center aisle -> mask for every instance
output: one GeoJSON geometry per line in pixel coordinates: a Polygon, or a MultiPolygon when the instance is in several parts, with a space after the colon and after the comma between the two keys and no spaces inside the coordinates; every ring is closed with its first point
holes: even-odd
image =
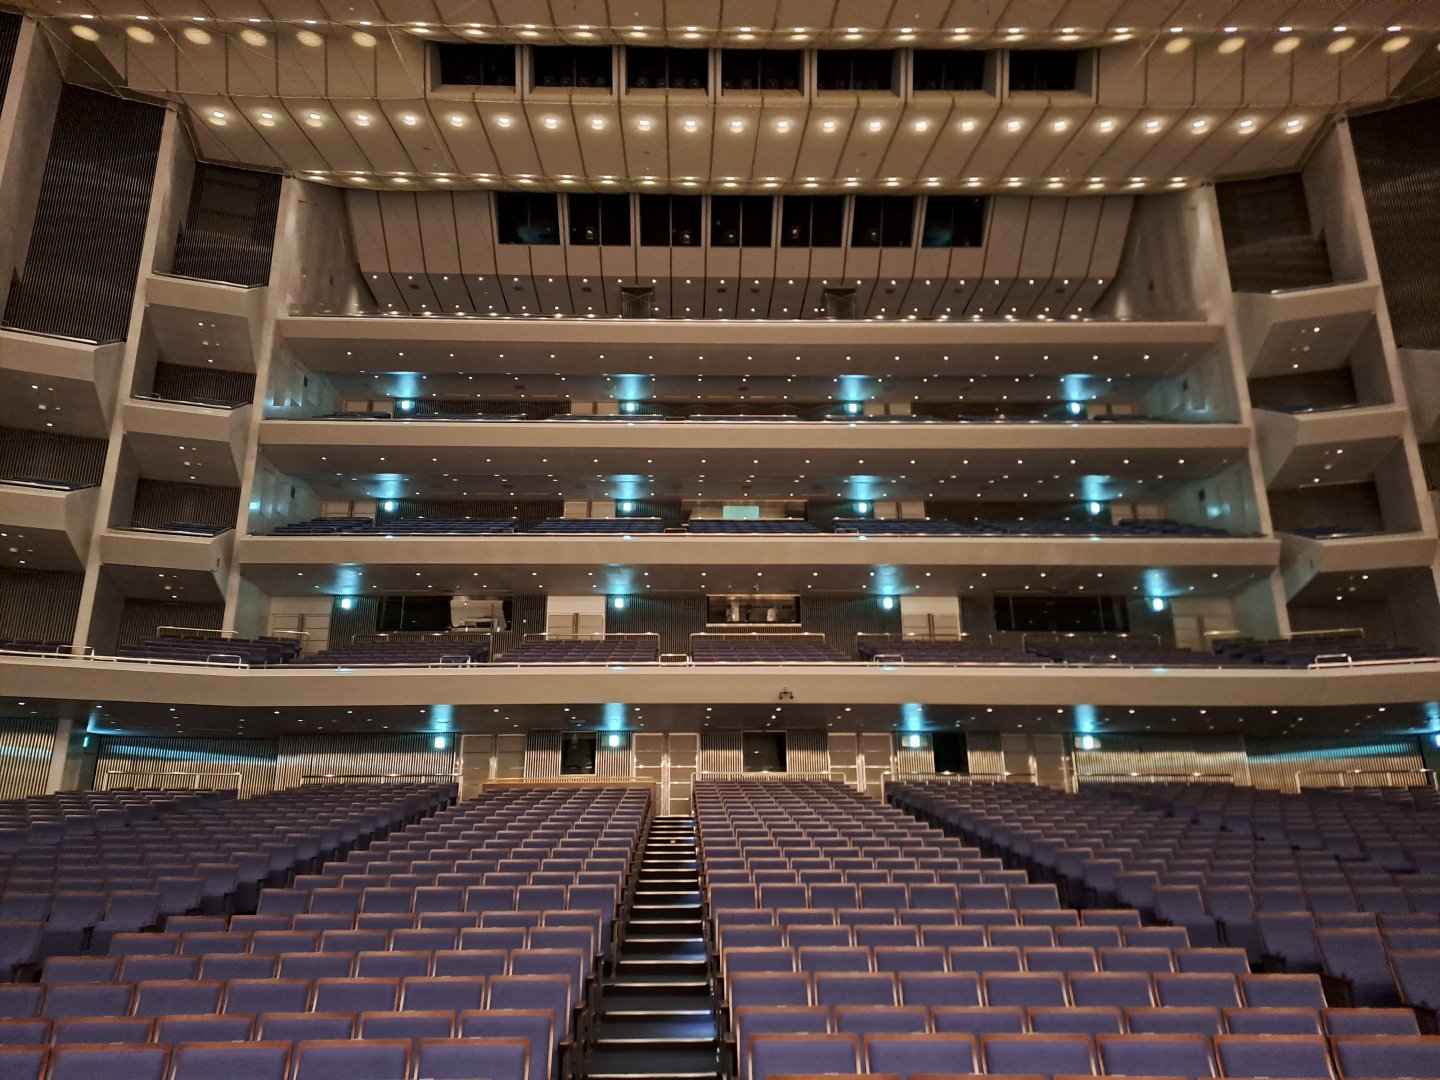
{"type": "Polygon", "coordinates": [[[614,972],[604,983],[601,1007],[583,1075],[593,1080],[681,1078],[713,1080],[719,1076],[717,1005],[710,985],[703,928],[695,825],[693,818],[656,817],[645,837],[633,905],[619,944],[614,972]]]}

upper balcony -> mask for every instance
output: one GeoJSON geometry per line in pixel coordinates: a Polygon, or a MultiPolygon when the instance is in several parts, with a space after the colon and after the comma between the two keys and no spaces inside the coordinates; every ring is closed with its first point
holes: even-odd
{"type": "Polygon", "coordinates": [[[108,434],[124,348],[123,343],[98,344],[8,329],[0,332],[0,426],[101,439],[108,434]]]}
{"type": "Polygon", "coordinates": [[[0,532],[4,533],[6,550],[3,564],[30,568],[76,572],[84,570],[89,552],[99,493],[98,486],[82,486],[32,479],[2,478],[0,482],[0,532]]]}

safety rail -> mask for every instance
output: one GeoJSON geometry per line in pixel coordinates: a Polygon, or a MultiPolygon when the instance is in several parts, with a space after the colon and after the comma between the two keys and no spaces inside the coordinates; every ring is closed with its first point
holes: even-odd
{"type": "Polygon", "coordinates": [[[751,772],[741,771],[707,771],[701,770],[696,773],[696,781],[764,780],[777,782],[792,781],[804,782],[825,781],[844,782],[827,772],[801,772],[777,770],[751,772]]]}
{"type": "Polygon", "coordinates": [[[967,773],[921,772],[898,774],[886,769],[881,774],[882,783],[937,782],[962,784],[977,783],[1027,783],[1034,787],[1039,785],[1038,775],[1033,772],[973,772],[967,773]]]}
{"type": "Polygon", "coordinates": [[[579,631],[567,632],[546,632],[541,633],[527,633],[522,636],[522,643],[536,643],[548,641],[575,642],[590,642],[646,638],[655,639],[658,651],[659,632],[583,632],[579,631]]]}
{"type": "Polygon", "coordinates": [[[405,783],[414,782],[447,783],[458,782],[459,772],[452,771],[431,773],[309,773],[300,775],[299,787],[309,784],[332,785],[341,785],[349,783],[405,783]]]}
{"type": "Polygon", "coordinates": [[[10,486],[28,487],[42,490],[71,491],[84,490],[99,486],[98,483],[74,483],[58,480],[52,480],[36,477],[0,477],[0,483],[10,486]]]}
{"type": "Polygon", "coordinates": [[[1225,783],[1236,786],[1239,782],[1233,774],[1216,772],[1163,772],[1159,773],[1132,771],[1130,772],[1115,772],[1077,773],[1074,778],[1077,786],[1089,783],[1225,783]]]}
{"type": "Polygon", "coordinates": [[[249,291],[267,287],[265,284],[239,283],[216,278],[206,278],[176,273],[172,271],[154,271],[152,276],[183,281],[191,281],[204,284],[221,286],[249,291]]]}
{"type": "Polygon", "coordinates": [[[230,786],[201,786],[201,779],[225,778],[233,780],[233,790],[239,791],[242,783],[242,773],[238,771],[205,771],[157,769],[153,770],[106,770],[103,774],[101,791],[124,790],[139,788],[158,790],[232,790],[230,786]],[[183,786],[162,784],[115,784],[114,777],[143,777],[148,778],[173,777],[190,777],[190,784],[183,786]]]}
{"type": "Polygon", "coordinates": [[[228,640],[238,636],[238,631],[171,625],[161,625],[156,628],[155,637],[179,637],[218,638],[222,640],[228,640]]]}
{"type": "Polygon", "coordinates": [[[495,631],[478,629],[451,629],[443,631],[393,631],[370,633],[359,633],[352,635],[351,644],[460,644],[472,640],[493,641],[495,631]]]}
{"type": "Polygon", "coordinates": [[[1412,769],[1349,769],[1296,771],[1295,778],[1297,791],[1314,790],[1401,787],[1419,787],[1438,788],[1436,771],[1426,768],[1412,769]],[[1334,777],[1342,782],[1333,784],[1306,784],[1306,777],[1334,777]],[[1368,783],[1360,780],[1365,777],[1383,777],[1383,783],[1368,783]],[[1397,778],[1416,778],[1415,782],[1395,782],[1397,778]]]}

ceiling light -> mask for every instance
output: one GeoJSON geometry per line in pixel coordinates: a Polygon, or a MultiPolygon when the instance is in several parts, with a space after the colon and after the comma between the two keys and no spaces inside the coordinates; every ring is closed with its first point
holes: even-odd
{"type": "Polygon", "coordinates": [[[405,126],[413,127],[419,124],[419,117],[413,113],[402,113],[401,120],[405,126]]]}
{"type": "Polygon", "coordinates": [[[653,121],[647,117],[636,118],[635,124],[636,128],[643,132],[649,132],[653,126],[653,121]]]}
{"type": "Polygon", "coordinates": [[[1052,121],[1051,128],[1054,132],[1061,133],[1067,130],[1070,126],[1070,120],[1062,118],[1052,121]]]}
{"type": "Polygon", "coordinates": [[[918,133],[923,133],[929,130],[930,122],[928,119],[921,118],[915,120],[912,125],[913,129],[918,133]]]}
{"type": "Polygon", "coordinates": [[[322,126],[325,118],[320,113],[312,111],[306,114],[306,121],[307,125],[314,127],[322,126]]]}
{"type": "Polygon", "coordinates": [[[362,112],[360,113],[356,113],[353,118],[356,125],[363,127],[368,126],[372,120],[368,114],[362,112]]]}
{"type": "Polygon", "coordinates": [[[698,120],[693,118],[687,118],[682,123],[682,127],[686,132],[693,133],[698,131],[700,125],[698,120]]]}
{"type": "Polygon", "coordinates": [[[324,44],[324,38],[319,34],[314,31],[306,29],[299,31],[296,35],[296,39],[301,45],[312,48],[319,47],[324,44]]]}
{"type": "Polygon", "coordinates": [[[450,125],[457,128],[464,126],[466,122],[466,118],[461,114],[452,114],[447,118],[450,125]]]}
{"type": "Polygon", "coordinates": [[[198,45],[205,45],[210,44],[212,40],[212,36],[209,32],[198,27],[186,27],[183,32],[183,36],[189,41],[198,45]]]}
{"type": "Polygon", "coordinates": [[[99,32],[93,28],[82,24],[78,24],[71,27],[71,31],[73,35],[84,40],[91,41],[98,41],[100,36],[99,32]]]}
{"type": "Polygon", "coordinates": [[[1018,132],[1023,126],[1023,121],[1017,118],[1013,118],[1005,122],[1005,131],[1012,133],[1018,132]]]}
{"type": "Polygon", "coordinates": [[[1255,129],[1256,123],[1254,119],[1248,118],[1244,118],[1238,122],[1237,127],[1241,132],[1248,133],[1255,129]]]}
{"type": "Polygon", "coordinates": [[[590,118],[589,123],[592,129],[599,131],[604,130],[608,124],[605,117],[596,115],[590,118]]]}
{"type": "Polygon", "coordinates": [[[976,126],[976,122],[972,119],[966,119],[959,122],[959,127],[962,132],[972,132],[976,126]]]}
{"type": "Polygon", "coordinates": [[[559,126],[559,119],[555,115],[545,116],[542,120],[542,125],[549,130],[556,130],[559,126]]]}
{"type": "Polygon", "coordinates": [[[273,127],[276,121],[275,113],[268,111],[261,111],[258,115],[258,121],[262,126],[269,127],[273,127]]]}
{"type": "Polygon", "coordinates": [[[1408,46],[1411,42],[1411,37],[1402,35],[1390,39],[1384,42],[1381,46],[1382,51],[1386,53],[1391,53],[1396,52],[1408,46]]]}
{"type": "Polygon", "coordinates": [[[1209,123],[1207,119],[1201,118],[1192,121],[1190,126],[1196,133],[1203,132],[1208,129],[1209,123]]]}
{"type": "Polygon", "coordinates": [[[1116,125],[1113,119],[1106,118],[1099,121],[1097,126],[1099,131],[1103,133],[1109,133],[1113,131],[1116,125]]]}
{"type": "Polygon", "coordinates": [[[782,118],[774,121],[774,128],[777,132],[784,133],[789,131],[791,127],[791,122],[787,119],[782,118]]]}
{"type": "Polygon", "coordinates": [[[1218,51],[1223,54],[1230,54],[1238,51],[1244,47],[1245,43],[1244,39],[1236,37],[1227,39],[1221,42],[1218,47],[1218,51]]]}
{"type": "Polygon", "coordinates": [[[357,45],[366,48],[374,48],[378,43],[378,39],[372,34],[366,31],[354,31],[351,36],[352,42],[357,45]]]}
{"type": "Polygon", "coordinates": [[[148,29],[140,26],[131,26],[126,30],[127,35],[137,42],[144,44],[148,44],[153,43],[156,39],[154,33],[148,29]]]}
{"type": "Polygon", "coordinates": [[[1286,121],[1284,127],[1286,132],[1291,134],[1299,132],[1303,129],[1303,121],[1298,118],[1291,118],[1286,121]]]}
{"type": "Polygon", "coordinates": [[[503,114],[495,116],[495,123],[501,128],[509,128],[512,124],[512,119],[509,115],[503,114]]]}
{"type": "Polygon", "coordinates": [[[1287,54],[1298,48],[1301,40],[1297,37],[1292,36],[1283,38],[1275,43],[1272,47],[1272,51],[1277,54],[1287,54]]]}

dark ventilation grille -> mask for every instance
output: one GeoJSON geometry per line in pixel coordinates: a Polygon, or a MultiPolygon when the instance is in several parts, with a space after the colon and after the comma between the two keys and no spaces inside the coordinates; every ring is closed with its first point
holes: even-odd
{"type": "Polygon", "coordinates": [[[655,293],[653,288],[645,287],[621,287],[621,317],[641,319],[654,317],[655,293]]]}
{"type": "Polygon", "coordinates": [[[1350,122],[1361,182],[1391,322],[1398,346],[1419,349],[1440,349],[1440,213],[1440,139],[1434,135],[1440,128],[1440,99],[1433,99],[1355,117],[1350,122]],[[1430,137],[1418,136],[1429,130],[1430,137]]]}
{"type": "Polygon", "coordinates": [[[0,107],[4,104],[9,79],[18,42],[19,33],[22,23],[21,15],[0,11],[0,107]]]}
{"type": "Polygon", "coordinates": [[[823,293],[824,317],[834,319],[852,319],[856,317],[856,294],[854,289],[832,289],[826,288],[823,293]]]}
{"type": "Polygon", "coordinates": [[[142,477],[137,481],[131,525],[140,528],[162,529],[179,525],[196,525],[229,529],[235,526],[239,493],[237,488],[159,481],[142,477]]]}
{"type": "Polygon", "coordinates": [[[164,110],[66,84],[61,94],[26,261],[20,280],[12,285],[4,325],[18,330],[58,335],[103,343],[125,339],[142,248],[164,110]]]}
{"type": "Polygon", "coordinates": [[[77,486],[92,486],[100,483],[108,444],[102,439],[10,428],[0,428],[0,478],[38,480],[77,486]]]}
{"type": "Polygon", "coordinates": [[[197,629],[220,630],[223,622],[224,603],[194,603],[177,600],[172,602],[134,598],[126,598],[123,602],[119,623],[117,646],[137,643],[147,637],[155,637],[160,626],[175,626],[197,629]]]}
{"type": "Polygon", "coordinates": [[[196,167],[188,210],[177,244],[171,271],[177,275],[249,286],[268,284],[281,183],[280,175],[202,163],[196,167]]]}
{"type": "Polygon", "coordinates": [[[440,85],[487,86],[513,88],[516,84],[516,51],[513,45],[500,45],[460,43],[440,43],[436,45],[435,60],[440,85]]]}
{"type": "Polygon", "coordinates": [[[83,573],[0,568],[0,640],[46,643],[69,643],[74,633],[84,577],[83,573]]]}
{"type": "Polygon", "coordinates": [[[1268,292],[1328,285],[1334,281],[1323,235],[1312,232],[1302,179],[1297,172],[1260,179],[1217,183],[1216,193],[1232,289],[1245,292],[1268,292]]]}

